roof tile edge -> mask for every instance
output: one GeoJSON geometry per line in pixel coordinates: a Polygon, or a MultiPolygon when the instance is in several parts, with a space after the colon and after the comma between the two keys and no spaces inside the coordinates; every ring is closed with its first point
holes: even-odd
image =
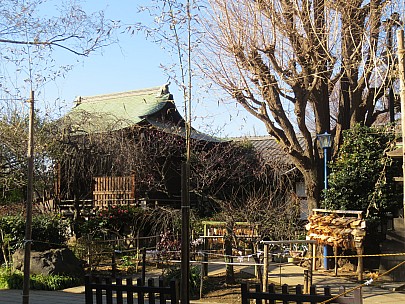
{"type": "Polygon", "coordinates": [[[83,103],[97,102],[105,100],[118,99],[123,97],[127,97],[145,95],[153,95],[153,97],[159,97],[160,94],[163,86],[158,86],[156,87],[143,89],[130,91],[121,92],[104,94],[97,95],[91,96],[81,97],[80,101],[83,103]]]}

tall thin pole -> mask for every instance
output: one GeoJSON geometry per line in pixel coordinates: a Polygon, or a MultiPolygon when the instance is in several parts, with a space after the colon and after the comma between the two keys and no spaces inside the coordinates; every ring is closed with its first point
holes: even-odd
{"type": "MultiPolygon", "coordinates": [[[[327,170],[328,160],[328,148],[326,147],[323,148],[324,158],[324,190],[326,191],[328,188],[328,174],[327,170]]],[[[324,245],[323,249],[324,251],[324,269],[327,270],[328,270],[328,258],[326,258],[328,255],[328,245],[324,245]]]]}
{"type": "Polygon", "coordinates": [[[392,57],[392,32],[393,22],[390,18],[388,22],[387,35],[387,48],[388,52],[387,56],[388,64],[388,68],[390,72],[388,75],[389,79],[389,110],[389,120],[392,124],[395,120],[394,99],[393,82],[392,84],[393,79],[391,74],[393,62],[392,57]]]}
{"type": "Polygon", "coordinates": [[[190,274],[189,251],[189,214],[190,210],[189,197],[189,188],[188,184],[189,172],[189,163],[185,162],[182,169],[182,204],[181,208],[182,212],[182,220],[181,243],[181,286],[180,290],[181,296],[181,304],[188,304],[190,300],[189,293],[189,280],[190,274]]]}
{"type": "MultiPolygon", "coordinates": [[[[405,141],[405,71],[404,50],[404,30],[400,29],[396,31],[397,37],[398,51],[397,49],[398,57],[399,75],[400,85],[400,89],[401,111],[401,128],[402,134],[403,156],[403,178],[405,179],[405,149],[404,145],[405,141]]],[[[405,222],[405,180],[403,182],[403,196],[404,218],[405,222]]]]}
{"type": "Polygon", "coordinates": [[[27,155],[28,167],[28,181],[27,190],[26,213],[26,221],[24,247],[25,248],[24,257],[24,266],[23,287],[22,304],[29,304],[29,293],[30,285],[29,281],[30,275],[30,266],[32,235],[32,211],[33,189],[33,181],[34,161],[33,157],[34,151],[34,133],[33,129],[34,119],[34,91],[31,91],[30,99],[28,102],[30,103],[29,120],[29,130],[27,155]]]}
{"type": "Polygon", "coordinates": [[[182,211],[182,218],[181,261],[181,304],[190,304],[190,227],[190,169],[191,147],[191,84],[191,24],[190,1],[188,0],[186,8],[187,12],[188,42],[188,82],[187,95],[185,107],[186,125],[185,123],[186,133],[186,161],[183,167],[182,174],[183,179],[182,184],[182,203],[181,207],[182,211]]]}
{"type": "Polygon", "coordinates": [[[324,179],[324,190],[327,190],[328,188],[328,174],[327,170],[328,162],[328,148],[326,147],[324,147],[324,179]]]}

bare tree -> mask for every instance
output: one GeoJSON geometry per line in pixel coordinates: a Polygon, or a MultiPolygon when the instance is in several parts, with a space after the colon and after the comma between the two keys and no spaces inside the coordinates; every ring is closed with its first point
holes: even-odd
{"type": "MultiPolygon", "coordinates": [[[[0,83],[0,159],[0,178],[2,182],[2,198],[10,197],[13,192],[19,194],[14,196],[14,200],[21,200],[24,194],[23,190],[27,183],[26,160],[26,150],[28,139],[28,119],[25,101],[29,91],[38,89],[36,96],[41,96],[40,91],[44,85],[62,76],[71,69],[71,65],[66,65],[69,60],[62,62],[55,62],[56,53],[58,49],[75,57],[86,57],[108,45],[115,42],[114,31],[119,24],[105,19],[103,12],[86,13],[77,1],[29,0],[30,1],[6,0],[0,2],[0,50],[1,54],[0,83]]],[[[37,197],[42,197],[44,189],[50,191],[52,182],[50,181],[51,163],[48,153],[47,145],[53,141],[47,135],[49,116],[37,110],[35,122],[35,153],[36,187],[37,197]]],[[[45,109],[44,104],[37,104],[41,110],[45,109]]],[[[58,109],[51,108],[52,115],[58,109]]]]}
{"type": "Polygon", "coordinates": [[[200,22],[205,29],[199,38],[201,43],[199,62],[200,68],[210,79],[229,94],[252,115],[264,123],[269,134],[275,137],[302,174],[305,180],[309,208],[315,207],[319,199],[322,177],[320,172],[322,152],[314,140],[314,133],[330,132],[334,137],[334,153],[341,142],[342,132],[359,122],[371,126],[380,114],[388,111],[381,98],[386,94],[389,72],[380,53],[385,49],[381,23],[386,11],[398,8],[400,2],[379,0],[361,1],[279,0],[275,1],[261,0],[240,0],[236,1],[208,0],[208,7],[200,22]],[[339,99],[339,106],[336,112],[330,109],[335,95],[339,99]],[[298,134],[303,137],[303,141],[298,140],[298,134]]]}
{"type": "MultiPolygon", "coordinates": [[[[150,126],[143,126],[137,125],[120,130],[115,130],[116,125],[121,123],[112,117],[109,119],[105,114],[97,118],[97,114],[83,113],[82,117],[75,116],[73,121],[66,117],[53,132],[53,142],[49,144],[54,160],[60,163],[60,174],[63,178],[64,188],[61,194],[71,198],[76,195],[80,199],[90,198],[92,189],[91,182],[94,177],[107,175],[114,176],[126,176],[131,175],[135,176],[136,189],[139,198],[154,199],[158,194],[162,198],[173,200],[180,200],[181,161],[184,162],[185,138],[181,135],[185,126],[173,126],[172,133],[150,126]],[[84,134],[80,133],[80,126],[86,126],[91,130],[102,123],[104,131],[84,134]],[[109,127],[108,120],[113,122],[109,127]],[[79,129],[72,129],[78,125],[79,129]],[[94,124],[94,128],[89,126],[94,124]]],[[[212,202],[217,198],[222,199],[235,188],[239,188],[241,184],[246,184],[261,174],[261,165],[258,157],[249,145],[243,145],[225,141],[215,141],[194,139],[190,142],[192,146],[191,163],[191,191],[198,201],[210,200],[212,202]]],[[[206,206],[199,206],[203,213],[206,206]]]]}
{"type": "MultiPolygon", "coordinates": [[[[15,0],[5,0],[0,2],[0,39],[1,63],[0,74],[1,84],[0,88],[1,110],[27,99],[29,90],[36,90],[36,96],[40,97],[40,88],[62,76],[72,68],[72,64],[80,57],[86,57],[95,52],[100,51],[106,46],[116,42],[115,30],[120,23],[105,19],[103,11],[90,13],[86,12],[82,7],[79,1],[29,0],[25,1],[15,0]],[[58,51],[65,53],[65,60],[56,63],[56,56],[58,51]]],[[[56,112],[53,108],[51,112],[56,112]]]]}

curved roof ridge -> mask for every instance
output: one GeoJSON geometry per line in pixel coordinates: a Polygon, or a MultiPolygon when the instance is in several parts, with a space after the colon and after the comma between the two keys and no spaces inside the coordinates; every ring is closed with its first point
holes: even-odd
{"type": "MultiPolygon", "coordinates": [[[[163,92],[163,87],[161,86],[156,86],[158,87],[148,88],[137,90],[128,91],[102,94],[91,96],[82,96],[84,97],[79,96],[78,98],[79,103],[82,102],[87,102],[85,103],[94,102],[99,102],[105,100],[110,100],[119,99],[127,97],[131,97],[145,95],[150,95],[155,94],[155,97],[160,97],[164,95],[163,92]]],[[[169,93],[167,90],[167,94],[169,93]]]]}

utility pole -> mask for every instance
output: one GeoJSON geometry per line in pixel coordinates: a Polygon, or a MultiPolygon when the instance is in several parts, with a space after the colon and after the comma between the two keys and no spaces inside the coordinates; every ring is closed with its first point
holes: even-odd
{"type": "Polygon", "coordinates": [[[31,246],[32,242],[32,211],[33,189],[33,182],[34,160],[33,158],[34,146],[33,126],[34,122],[34,91],[31,91],[30,99],[28,102],[30,103],[29,118],[29,124],[28,147],[27,151],[28,173],[27,198],[26,205],[26,225],[25,229],[24,250],[24,266],[23,287],[22,304],[29,304],[29,296],[30,282],[29,284],[30,272],[31,246]]]}
{"type": "MultiPolygon", "coordinates": [[[[403,179],[405,179],[405,149],[404,145],[405,141],[405,76],[404,45],[404,30],[400,29],[396,31],[397,36],[397,40],[398,48],[397,52],[398,54],[398,58],[399,74],[398,74],[400,82],[400,90],[401,112],[401,131],[402,135],[403,155],[403,179]]],[[[403,188],[404,192],[403,197],[404,219],[405,222],[405,180],[403,180],[403,188]]]]}

